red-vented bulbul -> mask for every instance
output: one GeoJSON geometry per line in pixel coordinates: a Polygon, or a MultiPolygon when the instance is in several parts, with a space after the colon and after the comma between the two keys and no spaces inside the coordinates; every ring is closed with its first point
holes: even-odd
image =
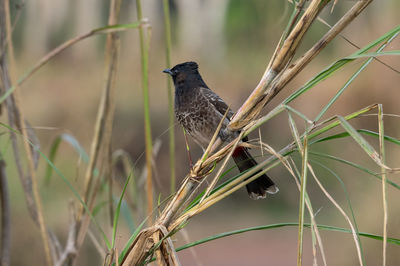
{"type": "MultiPolygon", "coordinates": [[[[234,132],[227,129],[228,124],[234,113],[222,99],[209,88],[203,80],[198,70],[198,64],[194,62],[187,62],[177,65],[170,69],[166,69],[162,71],[172,76],[175,87],[175,110],[176,118],[184,128],[204,150],[207,147],[225,114],[227,112],[227,116],[222,123],[218,136],[222,142],[229,142],[235,139],[239,134],[239,132],[234,132]]],[[[275,194],[279,190],[270,178],[265,173],[257,179],[246,185],[249,196],[253,199],[265,198],[267,193],[275,194]]],[[[234,161],[238,167],[241,173],[257,165],[257,163],[246,147],[237,147],[232,155],[234,161]]],[[[247,137],[242,140],[247,142],[247,137]]]]}

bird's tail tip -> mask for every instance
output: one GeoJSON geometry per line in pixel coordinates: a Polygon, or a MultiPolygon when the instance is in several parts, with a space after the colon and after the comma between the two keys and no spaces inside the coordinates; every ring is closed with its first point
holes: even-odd
{"type": "Polygon", "coordinates": [[[266,191],[268,194],[275,194],[279,192],[279,188],[275,185],[273,185],[269,187],[268,188],[266,191]]]}
{"type": "Polygon", "coordinates": [[[265,199],[267,196],[267,194],[275,194],[279,192],[279,188],[275,185],[272,185],[267,188],[268,189],[262,190],[252,191],[248,190],[249,197],[254,200],[265,199]]]}

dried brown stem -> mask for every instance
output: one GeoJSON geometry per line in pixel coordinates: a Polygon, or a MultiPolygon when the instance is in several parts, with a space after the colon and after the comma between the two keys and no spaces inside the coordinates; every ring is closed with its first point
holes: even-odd
{"type": "Polygon", "coordinates": [[[69,262],[75,257],[77,252],[76,239],[75,234],[76,236],[76,225],[77,227],[76,219],[76,215],[74,206],[73,202],[70,202],[69,209],[70,225],[67,239],[64,251],[57,257],[59,257],[55,264],[55,266],[70,265],[70,263],[66,263],[68,260],[69,262]]]}
{"type": "Polygon", "coordinates": [[[0,264],[5,266],[10,265],[10,259],[11,237],[11,220],[10,205],[7,178],[5,169],[6,165],[3,159],[1,157],[0,162],[0,193],[1,215],[1,231],[0,248],[1,246],[0,255],[0,264]]]}
{"type": "Polygon", "coordinates": [[[260,112],[260,108],[256,109],[256,112],[253,112],[256,106],[264,97],[265,92],[271,85],[274,80],[288,64],[293,57],[295,52],[304,36],[304,35],[311,25],[314,20],[320,12],[330,0],[313,0],[305,11],[303,15],[297,23],[284,41],[282,47],[277,51],[276,56],[272,57],[272,61],[268,65],[266,70],[258,85],[240,108],[231,121],[229,127],[230,125],[231,130],[238,130],[242,128],[247,124],[260,112]]]}
{"type": "Polygon", "coordinates": [[[265,104],[269,102],[276,95],[309,63],[341,32],[349,24],[373,1],[371,0],[366,0],[364,1],[359,1],[337,22],[320,40],[301,57],[288,67],[287,71],[284,71],[278,81],[267,91],[266,95],[265,104]]]}
{"type": "Polygon", "coordinates": [[[11,84],[9,85],[15,84],[16,86],[14,91],[15,107],[19,109],[19,111],[17,115],[20,122],[20,129],[24,138],[23,142],[28,163],[29,175],[32,186],[33,196],[36,206],[37,219],[44,247],[46,260],[47,265],[52,265],[52,260],[50,250],[50,246],[49,239],[47,233],[47,229],[44,220],[43,209],[38,188],[35,166],[33,157],[31,152],[31,148],[29,142],[28,143],[29,137],[27,127],[24,126],[25,116],[22,108],[21,99],[18,85],[16,81],[16,64],[15,59],[12,39],[11,34],[11,23],[10,14],[9,1],[3,1],[2,5],[4,6],[5,20],[7,41],[8,45],[8,52],[10,60],[10,70],[9,68],[11,84]]]}
{"type": "MultiPolygon", "coordinates": [[[[112,124],[115,106],[114,101],[115,88],[119,48],[119,39],[116,33],[108,33],[107,38],[107,43],[105,63],[105,82],[97,116],[93,139],[90,154],[90,160],[85,174],[84,195],[83,199],[86,204],[89,204],[89,209],[91,209],[95,201],[96,189],[93,189],[93,182],[94,178],[93,174],[95,166],[98,160],[101,148],[103,147],[105,155],[105,173],[110,175],[111,167],[111,142],[112,124]]],[[[77,236],[78,238],[78,249],[82,244],[89,225],[89,217],[83,213],[85,208],[81,207],[77,222],[78,232],[77,236]]],[[[119,16],[119,12],[121,4],[121,0],[112,0],[110,6],[109,25],[114,25],[117,21],[119,16]]]]}

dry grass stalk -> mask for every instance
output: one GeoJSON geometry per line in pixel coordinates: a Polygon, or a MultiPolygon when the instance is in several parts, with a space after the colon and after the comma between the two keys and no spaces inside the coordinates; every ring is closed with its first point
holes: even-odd
{"type": "Polygon", "coordinates": [[[282,89],[314,58],[341,32],[342,32],[344,28],[360,14],[373,0],[366,0],[364,1],[359,1],[327,32],[320,40],[301,57],[288,67],[286,71],[284,71],[279,79],[266,93],[265,104],[269,102],[282,89]]]}
{"type": "MultiPolygon", "coordinates": [[[[288,67],[282,63],[290,62],[291,56],[299,44],[299,40],[294,47],[289,44],[293,45],[293,41],[288,44],[283,46],[282,49],[277,49],[277,55],[273,56],[259,84],[239,110],[230,124],[231,130],[236,130],[240,129],[259,114],[262,108],[275,96],[309,63],[349,24],[373,1],[371,0],[364,0],[360,1],[357,1],[354,5],[328,32],[311,48],[301,57],[288,67]],[[289,57],[285,60],[281,59],[280,53],[289,57]],[[269,74],[276,72],[276,75],[269,74]],[[276,80],[269,80],[278,77],[276,80]],[[285,47],[289,47],[288,49],[284,50],[285,47]]],[[[305,12],[299,23],[303,20],[315,19],[315,17],[308,17],[305,12]]],[[[297,27],[295,27],[289,36],[300,37],[296,35],[296,29],[299,31],[297,27]]],[[[309,27],[310,25],[303,22],[304,27],[309,27]]],[[[316,16],[317,15],[314,11],[311,15],[316,16]]]]}
{"type": "Polygon", "coordinates": [[[233,130],[237,130],[244,127],[250,121],[261,111],[262,106],[257,105],[264,97],[265,92],[272,84],[272,83],[288,65],[293,57],[304,35],[310,27],[312,23],[320,12],[330,0],[312,0],[302,16],[284,41],[282,47],[278,48],[276,53],[272,58],[264,74],[256,88],[254,90],[232,119],[230,123],[230,128],[233,130]],[[255,112],[254,110],[253,109],[258,106],[255,112]]]}
{"type": "MultiPolygon", "coordinates": [[[[119,39],[116,33],[109,33],[107,36],[107,44],[105,66],[105,83],[101,99],[97,116],[93,139],[90,152],[90,160],[85,173],[84,194],[84,202],[89,205],[90,210],[93,206],[97,189],[96,190],[97,185],[93,186],[94,175],[93,175],[95,166],[98,160],[101,148],[103,148],[106,154],[105,160],[107,163],[109,171],[111,171],[111,163],[110,150],[111,140],[110,142],[113,116],[114,112],[114,100],[116,76],[119,50],[119,39]]],[[[81,207],[78,217],[77,223],[78,225],[77,243],[78,249],[82,244],[89,225],[89,217],[83,213],[85,208],[81,207]]],[[[110,26],[117,23],[121,2],[120,0],[113,0],[110,5],[109,21],[108,22],[110,26]]],[[[98,180],[96,182],[98,185],[98,180]]]]}
{"type": "Polygon", "coordinates": [[[11,237],[11,220],[10,205],[8,188],[6,170],[5,172],[6,165],[3,159],[1,154],[0,156],[0,195],[1,217],[1,231],[0,248],[1,246],[0,255],[0,265],[10,265],[10,259],[11,237]]]}
{"type": "Polygon", "coordinates": [[[20,96],[19,87],[16,81],[16,65],[11,34],[12,30],[11,27],[11,23],[9,1],[3,0],[1,4],[5,14],[5,24],[6,28],[7,44],[10,62],[9,72],[10,74],[10,85],[15,84],[14,96],[15,104],[15,108],[19,109],[19,112],[13,114],[17,116],[18,125],[24,139],[23,143],[28,163],[29,178],[32,185],[32,191],[36,209],[37,219],[45,251],[46,265],[52,265],[52,259],[50,251],[50,247],[49,238],[47,232],[48,231],[44,221],[43,209],[38,188],[35,165],[34,160],[29,142],[29,136],[27,128],[25,125],[25,119],[20,96]]]}

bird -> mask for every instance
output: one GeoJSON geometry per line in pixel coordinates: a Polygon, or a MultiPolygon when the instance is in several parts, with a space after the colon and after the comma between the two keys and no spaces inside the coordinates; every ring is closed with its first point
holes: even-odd
{"type": "MultiPolygon", "coordinates": [[[[228,125],[234,113],[222,99],[207,86],[199,72],[199,68],[197,62],[185,62],[176,65],[172,68],[163,69],[163,72],[168,74],[172,77],[175,88],[175,99],[174,103],[175,115],[178,121],[185,130],[204,151],[208,146],[221,121],[222,125],[217,135],[221,143],[229,143],[239,136],[240,131],[229,131],[228,125]]],[[[267,193],[274,194],[280,191],[273,181],[264,173],[260,177],[246,185],[247,191],[251,199],[259,199],[266,198],[267,193]]],[[[232,152],[232,157],[240,172],[244,172],[257,165],[257,163],[250,153],[247,147],[239,146],[232,152]]],[[[247,136],[241,141],[248,141],[247,136]]]]}

